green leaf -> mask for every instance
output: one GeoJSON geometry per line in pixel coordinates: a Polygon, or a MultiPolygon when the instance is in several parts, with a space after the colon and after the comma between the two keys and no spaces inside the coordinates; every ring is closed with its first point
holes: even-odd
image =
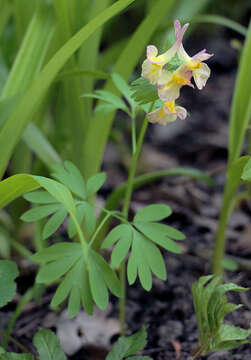
{"type": "Polygon", "coordinates": [[[62,209],[62,205],[60,204],[48,204],[50,205],[46,205],[35,207],[27,211],[21,216],[21,220],[27,222],[34,222],[42,219],[48,216],[57,211],[62,209]]]}
{"type": "Polygon", "coordinates": [[[241,152],[246,131],[248,125],[251,117],[251,80],[250,67],[248,59],[250,58],[251,54],[251,23],[250,21],[247,35],[245,41],[244,48],[242,52],[240,63],[238,69],[238,73],[234,93],[231,110],[230,122],[229,151],[229,157],[228,162],[230,166],[235,160],[237,160],[241,152]]]}
{"type": "Polygon", "coordinates": [[[114,295],[119,296],[121,295],[120,283],[115,273],[109,266],[101,256],[97,253],[90,249],[89,254],[89,263],[90,285],[92,294],[95,301],[97,305],[100,309],[104,309],[108,303],[108,293],[107,288],[109,288],[114,295]]]}
{"type": "Polygon", "coordinates": [[[251,179],[251,158],[249,158],[243,169],[242,176],[241,174],[241,179],[245,181],[250,181],[251,179]]]}
{"type": "Polygon", "coordinates": [[[136,80],[132,82],[131,87],[132,97],[134,101],[140,105],[151,103],[157,100],[158,100],[158,94],[156,86],[151,84],[150,83],[147,79],[141,77],[136,80]]]}
{"type": "Polygon", "coordinates": [[[26,92],[5,124],[0,134],[0,148],[5,149],[4,156],[1,157],[0,162],[0,177],[2,177],[14,147],[20,138],[25,128],[38,108],[51,85],[58,73],[70,58],[95,31],[107,21],[135,0],[120,0],[105,10],[86,25],[79,31],[68,41],[64,45],[48,62],[26,92]]]}
{"type": "MultiPolygon", "coordinates": [[[[172,235],[172,233],[166,225],[155,223],[135,223],[136,228],[141,232],[148,238],[168,251],[175,253],[180,253],[180,247],[168,236],[172,235]]],[[[172,229],[175,230],[177,229],[172,229]]]]}
{"type": "Polygon", "coordinates": [[[155,221],[160,221],[166,218],[171,215],[172,212],[170,207],[166,205],[162,204],[154,204],[145,207],[138,211],[136,215],[134,217],[133,222],[143,222],[145,223],[155,221]]]}
{"type": "Polygon", "coordinates": [[[125,80],[117,73],[112,73],[111,76],[114,83],[117,88],[126,99],[130,105],[133,111],[135,109],[135,105],[136,105],[131,95],[131,90],[129,86],[125,80]]]}
{"type": "Polygon", "coordinates": [[[247,291],[248,289],[238,286],[232,283],[225,284],[221,284],[221,278],[217,277],[213,278],[210,274],[209,276],[200,277],[199,281],[194,284],[192,289],[193,293],[194,305],[199,329],[200,341],[198,347],[203,349],[203,356],[212,351],[225,350],[236,348],[244,343],[249,342],[247,338],[251,333],[251,328],[246,330],[241,328],[224,324],[224,317],[229,313],[241,307],[243,305],[236,305],[227,302],[226,292],[231,291],[239,291],[237,292],[247,291]]]}
{"type": "Polygon", "coordinates": [[[100,112],[105,115],[109,114],[111,112],[116,110],[117,109],[114,105],[106,103],[104,104],[99,104],[95,107],[94,114],[96,114],[100,112]]]}
{"type": "Polygon", "coordinates": [[[130,225],[125,224],[121,224],[112,229],[105,239],[102,244],[102,248],[104,249],[109,247],[111,246],[117,241],[123,237],[123,238],[127,238],[132,236],[132,229],[130,225]]]}
{"type": "Polygon", "coordinates": [[[111,262],[113,267],[117,268],[124,259],[125,259],[128,252],[131,246],[132,241],[131,230],[128,237],[126,234],[122,234],[121,238],[120,239],[114,247],[113,251],[112,252],[111,262]]]}
{"type": "Polygon", "coordinates": [[[67,215],[67,210],[64,208],[60,208],[62,209],[57,210],[53,216],[48,220],[43,229],[42,236],[43,240],[47,239],[50,236],[54,233],[56,232],[59,227],[63,222],[65,219],[67,215]]]}
{"type": "Polygon", "coordinates": [[[83,307],[87,313],[91,315],[93,312],[93,301],[91,293],[88,274],[85,261],[83,257],[81,257],[72,268],[66,275],[57,289],[53,297],[51,304],[52,308],[56,307],[60,304],[70,295],[70,298],[68,304],[68,312],[71,317],[75,317],[79,311],[80,307],[80,302],[82,302],[83,307]]]}
{"type": "Polygon", "coordinates": [[[120,283],[115,273],[100,255],[89,248],[87,259],[83,256],[83,252],[80,244],[72,243],[59,243],[41,251],[32,257],[35,261],[43,264],[37,275],[37,282],[42,283],[50,283],[62,277],[61,281],[52,299],[51,306],[54,308],[60,304],[69,296],[68,307],[69,316],[73,317],[76,316],[80,308],[81,303],[86,311],[91,315],[93,312],[93,306],[95,302],[102,310],[106,307],[108,302],[108,287],[114,295],[119,296],[121,292],[120,283]]]}
{"type": "Polygon", "coordinates": [[[14,281],[15,279],[18,275],[19,274],[17,266],[14,262],[6,260],[0,260],[0,308],[4,306],[13,299],[14,296],[16,292],[16,284],[14,281]]]}
{"type": "Polygon", "coordinates": [[[87,180],[86,188],[87,196],[88,197],[90,197],[94,195],[103,185],[106,179],[106,174],[104,173],[100,173],[98,174],[93,176],[87,180]]]}
{"type": "Polygon", "coordinates": [[[221,266],[222,265],[224,269],[232,271],[236,271],[238,268],[238,264],[237,262],[233,260],[228,258],[224,258],[221,262],[221,266]]]}
{"type": "Polygon", "coordinates": [[[97,265],[95,261],[91,256],[89,259],[89,268],[90,284],[92,296],[95,302],[100,309],[103,310],[105,309],[108,303],[108,293],[106,284],[102,275],[102,271],[101,270],[97,265]]]}
{"type": "Polygon", "coordinates": [[[121,295],[121,291],[120,282],[117,277],[114,271],[106,262],[101,255],[92,250],[90,250],[92,258],[94,259],[96,263],[99,267],[102,273],[103,279],[104,279],[107,286],[111,291],[112,293],[118,297],[122,296],[121,295]]]}
{"type": "MultiPolygon", "coordinates": [[[[72,267],[82,255],[82,250],[80,244],[71,244],[70,251],[62,257],[62,255],[56,259],[51,261],[42,267],[39,271],[36,280],[39,283],[50,283],[58,279],[70,270],[72,267]],[[77,246],[74,245],[79,245],[77,246]]],[[[36,255],[31,258],[36,261],[40,262],[38,257],[45,259],[46,255],[44,254],[49,253],[49,256],[42,262],[46,261],[48,262],[54,255],[56,244],[46,249],[41,251],[36,255]],[[53,248],[50,254],[50,248],[53,248]]],[[[62,244],[66,245],[63,242],[62,244]]]]}
{"type": "Polygon", "coordinates": [[[92,94],[85,94],[82,96],[86,97],[100,100],[105,102],[111,105],[113,105],[114,109],[120,109],[125,111],[126,112],[128,110],[124,102],[116,95],[108,91],[102,90],[97,90],[92,94]]]}
{"type": "Polygon", "coordinates": [[[40,359],[41,360],[66,360],[66,357],[62,350],[58,339],[56,335],[50,330],[46,329],[42,329],[36,333],[33,339],[33,342],[38,351],[40,359]]]}
{"type": "MultiPolygon", "coordinates": [[[[107,355],[106,360],[121,360],[138,352],[142,350],[143,350],[146,345],[147,339],[147,335],[146,330],[147,326],[143,326],[140,331],[136,333],[131,336],[127,337],[122,336],[118,339],[110,353],[107,355]]],[[[133,357],[130,357],[130,359],[141,359],[150,360],[152,359],[148,357],[137,356],[133,357]]]]}
{"type": "MultiPolygon", "coordinates": [[[[95,229],[96,223],[96,216],[94,208],[88,203],[86,202],[80,202],[77,204],[76,217],[78,222],[81,226],[84,220],[84,225],[86,229],[88,234],[91,235],[95,229]]],[[[69,218],[68,229],[68,233],[70,238],[73,238],[76,234],[77,231],[74,223],[71,217],[69,218]]]]}
{"type": "Polygon", "coordinates": [[[55,165],[54,167],[54,171],[56,171],[51,175],[55,178],[70,189],[72,192],[81,198],[84,199],[86,198],[86,188],[83,177],[78,169],[73,163],[69,161],[65,161],[64,163],[64,167],[59,165],[55,165]]]}
{"type": "Polygon", "coordinates": [[[26,194],[22,197],[28,201],[37,204],[44,204],[55,203],[56,201],[54,197],[47,192],[45,191],[37,190],[39,191],[34,191],[26,194]]]}
{"type": "Polygon", "coordinates": [[[0,355],[4,353],[5,353],[5,351],[1,346],[0,348],[0,355]]]}

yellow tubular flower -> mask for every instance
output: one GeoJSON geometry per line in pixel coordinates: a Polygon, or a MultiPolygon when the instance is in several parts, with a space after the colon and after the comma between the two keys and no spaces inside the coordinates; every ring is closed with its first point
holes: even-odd
{"type": "Polygon", "coordinates": [[[187,85],[194,88],[194,87],[190,80],[192,76],[192,71],[187,68],[188,67],[181,65],[175,72],[171,72],[163,70],[163,71],[158,81],[158,95],[162,101],[171,101],[177,99],[180,95],[180,90],[182,86],[187,85]]]}
{"type": "Polygon", "coordinates": [[[174,122],[177,118],[178,117],[182,120],[184,120],[187,116],[187,111],[184,107],[178,106],[175,105],[175,101],[173,100],[165,102],[163,106],[155,110],[148,114],[147,115],[149,122],[154,123],[158,123],[162,125],[166,125],[171,122],[174,122]]]}
{"type": "MultiPolygon", "coordinates": [[[[161,75],[163,68],[174,56],[178,50],[182,42],[183,37],[186,30],[189,24],[186,24],[176,32],[176,41],[170,49],[164,53],[158,56],[158,50],[155,46],[151,45],[147,46],[147,52],[146,50],[147,59],[143,62],[142,67],[142,72],[141,76],[149,80],[151,84],[156,84],[158,80],[161,75]]],[[[175,28],[177,28],[177,19],[174,23],[175,28]]]]}
{"type": "MultiPolygon", "coordinates": [[[[200,90],[205,86],[208,79],[210,75],[210,69],[207,64],[203,62],[213,56],[213,54],[208,54],[205,49],[202,50],[192,57],[189,56],[186,52],[184,48],[182,43],[177,51],[178,57],[183,61],[185,66],[187,66],[188,69],[192,71],[192,75],[194,79],[196,85],[200,90]]],[[[177,41],[179,34],[181,30],[181,25],[178,19],[175,23],[176,42],[177,41]]]]}

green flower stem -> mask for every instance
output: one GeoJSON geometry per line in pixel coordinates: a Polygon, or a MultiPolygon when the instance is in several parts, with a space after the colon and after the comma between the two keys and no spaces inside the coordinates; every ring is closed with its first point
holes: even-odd
{"type": "Polygon", "coordinates": [[[85,237],[81,228],[75,216],[74,214],[74,217],[71,213],[72,219],[76,227],[77,232],[79,237],[85,259],[86,261],[88,258],[88,245],[85,239],[85,237]]]}
{"type": "Polygon", "coordinates": [[[95,239],[99,232],[102,228],[103,226],[110,216],[112,216],[112,214],[110,211],[104,218],[97,228],[91,239],[89,243],[88,242],[89,247],[91,247],[93,243],[95,240],[95,239]]]}
{"type": "Polygon", "coordinates": [[[215,244],[213,255],[213,259],[212,270],[213,274],[218,275],[222,275],[223,270],[222,263],[225,254],[226,238],[226,231],[227,223],[229,216],[231,208],[232,199],[233,195],[231,191],[229,191],[229,190],[228,182],[225,187],[222,206],[219,218],[219,222],[217,231],[216,235],[215,244]]]}
{"type": "MultiPolygon", "coordinates": [[[[148,125],[148,120],[146,116],[141,128],[139,136],[137,142],[136,149],[133,155],[128,178],[127,186],[125,194],[124,203],[122,211],[122,214],[127,220],[130,204],[133,188],[133,184],[136,171],[137,163],[141,150],[146,130],[148,125]]],[[[119,269],[120,275],[121,292],[120,305],[120,316],[119,314],[120,321],[120,325],[121,335],[125,335],[126,319],[125,307],[126,295],[126,280],[125,261],[123,261],[120,266],[120,271],[119,269]]],[[[154,105],[153,101],[150,111],[152,111],[154,105]]]]}
{"type": "Polygon", "coordinates": [[[132,114],[132,119],[131,117],[132,123],[132,128],[131,132],[132,136],[132,154],[134,155],[136,151],[136,123],[135,114],[136,113],[132,114]]]}

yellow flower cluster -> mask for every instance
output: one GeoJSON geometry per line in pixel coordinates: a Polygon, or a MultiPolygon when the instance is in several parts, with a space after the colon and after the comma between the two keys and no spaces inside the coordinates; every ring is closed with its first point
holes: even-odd
{"type": "Polygon", "coordinates": [[[187,112],[185,108],[180,106],[176,106],[175,101],[180,95],[180,91],[181,87],[187,85],[193,88],[195,87],[191,82],[192,77],[197,87],[200,91],[205,86],[210,74],[210,70],[207,64],[203,62],[213,56],[213,54],[208,54],[205,49],[204,49],[192,57],[187,54],[183,46],[182,41],[185,32],[189,24],[185,24],[182,28],[179,20],[175,20],[174,24],[176,40],[172,47],[163,54],[158,56],[158,49],[152,45],[147,46],[147,57],[142,66],[142,72],[141,76],[149,80],[150,84],[157,85],[158,95],[159,97],[164,103],[162,107],[155,110],[148,114],[148,118],[150,122],[165,125],[170,122],[176,121],[177,117],[183,120],[187,117],[187,112]],[[172,71],[167,70],[168,63],[177,55],[181,64],[176,70],[172,71]]]}

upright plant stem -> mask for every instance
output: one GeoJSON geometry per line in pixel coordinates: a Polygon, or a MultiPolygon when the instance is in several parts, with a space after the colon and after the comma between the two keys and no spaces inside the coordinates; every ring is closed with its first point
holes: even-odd
{"type": "MultiPolygon", "coordinates": [[[[127,185],[122,212],[123,215],[127,220],[130,204],[133,188],[133,183],[136,171],[137,163],[141,150],[146,130],[148,125],[148,121],[147,116],[143,122],[137,142],[136,149],[133,155],[129,172],[127,185]]],[[[125,261],[122,261],[120,268],[120,280],[122,292],[120,300],[120,324],[121,334],[123,335],[125,334],[126,320],[125,312],[126,290],[126,282],[125,265],[125,261]]],[[[151,111],[153,107],[154,103],[153,103],[150,110],[151,111]]]]}
{"type": "Polygon", "coordinates": [[[223,258],[224,260],[226,241],[226,232],[227,222],[229,217],[231,201],[231,195],[232,195],[229,191],[229,189],[228,182],[225,187],[222,206],[219,218],[218,228],[217,230],[214,248],[213,257],[213,261],[212,268],[213,274],[217,275],[221,275],[223,271],[222,262],[223,258]]]}

